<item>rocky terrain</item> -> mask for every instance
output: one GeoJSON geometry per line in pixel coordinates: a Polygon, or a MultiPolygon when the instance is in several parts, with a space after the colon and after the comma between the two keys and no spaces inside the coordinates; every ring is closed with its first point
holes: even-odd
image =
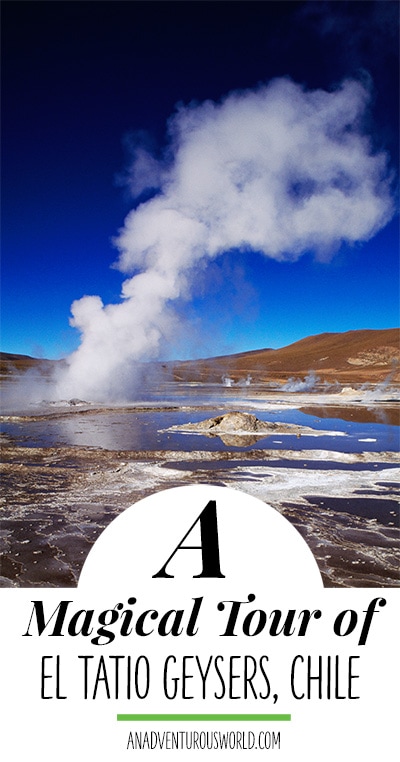
{"type": "MultiPolygon", "coordinates": [[[[0,586],[31,587],[75,587],[86,555],[104,528],[125,508],[155,491],[185,484],[206,483],[232,487],[264,500],[285,516],[302,535],[315,555],[326,587],[392,587],[400,585],[399,562],[400,536],[398,509],[400,474],[398,463],[399,387],[398,382],[399,330],[325,334],[308,338],[282,349],[251,352],[207,360],[158,365],[163,380],[151,402],[149,397],[132,405],[108,406],[77,399],[31,404],[25,400],[22,411],[3,410],[1,523],[0,534],[0,586]],[[292,410],[311,417],[294,424],[284,420],[292,410]],[[390,430],[381,445],[377,445],[381,429],[390,430]]],[[[13,379],[32,369],[47,377],[56,364],[19,355],[2,355],[3,386],[14,386],[13,379]]]]}
{"type": "Polygon", "coordinates": [[[325,451],[249,449],[245,452],[230,450],[219,452],[201,451],[114,451],[83,447],[21,447],[10,444],[4,448],[2,471],[3,494],[1,507],[0,552],[0,586],[45,587],[73,587],[77,585],[81,568],[91,547],[106,526],[122,511],[142,498],[159,490],[186,484],[206,483],[235,488],[266,501],[293,523],[309,545],[318,563],[326,587],[391,587],[399,585],[399,564],[400,532],[398,526],[399,469],[392,453],[362,453],[351,455],[325,451]]]}

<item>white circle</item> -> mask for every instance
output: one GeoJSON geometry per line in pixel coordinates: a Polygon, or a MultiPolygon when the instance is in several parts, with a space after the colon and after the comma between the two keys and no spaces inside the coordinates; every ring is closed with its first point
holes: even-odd
{"type": "Polygon", "coordinates": [[[131,592],[140,588],[159,594],[180,588],[194,595],[199,591],[215,590],[222,591],[232,587],[272,587],[275,592],[320,590],[323,586],[318,566],[308,546],[296,529],[277,511],[257,498],[231,488],[208,485],[192,485],[178,487],[154,493],[125,510],[102,533],[88,555],[80,576],[79,587],[108,591],[131,592]],[[205,577],[209,569],[203,567],[203,547],[211,543],[215,553],[215,532],[217,536],[220,573],[224,576],[205,577]],[[213,537],[201,536],[201,527],[205,517],[203,513],[210,500],[215,502],[216,522],[209,524],[213,537]],[[154,577],[165,567],[165,576],[154,577]]]}

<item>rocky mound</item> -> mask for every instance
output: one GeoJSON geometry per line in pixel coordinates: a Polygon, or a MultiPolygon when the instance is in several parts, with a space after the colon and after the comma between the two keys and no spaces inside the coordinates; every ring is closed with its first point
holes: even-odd
{"type": "Polygon", "coordinates": [[[332,432],[317,430],[304,426],[279,422],[260,421],[254,414],[235,411],[194,423],[189,423],[182,425],[172,426],[169,430],[180,431],[184,433],[196,433],[208,436],[219,436],[226,445],[245,446],[255,444],[261,439],[272,434],[301,436],[303,434],[313,435],[332,434],[332,432]]]}
{"type": "Polygon", "coordinates": [[[265,428],[266,424],[258,419],[255,415],[247,413],[237,412],[230,412],[223,415],[196,423],[187,425],[188,428],[194,428],[200,431],[205,431],[234,432],[236,433],[241,432],[246,433],[259,431],[260,427],[265,428]]]}

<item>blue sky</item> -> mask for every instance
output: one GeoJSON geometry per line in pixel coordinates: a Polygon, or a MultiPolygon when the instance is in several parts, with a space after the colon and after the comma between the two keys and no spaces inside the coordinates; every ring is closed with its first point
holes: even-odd
{"type": "MultiPolygon", "coordinates": [[[[363,127],[371,137],[375,151],[387,151],[393,174],[398,164],[398,60],[397,3],[393,2],[163,2],[6,2],[2,3],[3,56],[2,95],[2,350],[52,358],[64,357],[79,345],[79,331],[69,326],[70,304],[85,295],[99,295],[105,304],[119,304],[124,275],[112,266],[119,254],[113,242],[135,202],[125,182],[131,160],[129,144],[145,144],[159,161],[166,144],[166,125],[178,104],[217,102],[233,91],[252,89],[277,77],[289,77],[304,88],[330,90],[347,77],[368,81],[371,96],[363,127]]],[[[310,334],[364,328],[389,328],[398,324],[398,221],[396,216],[368,241],[345,244],[327,261],[321,261],[311,247],[294,261],[278,261],[255,251],[223,252],[203,268],[188,297],[175,301],[180,323],[190,325],[160,349],[163,358],[212,355],[285,345],[310,334]]],[[[396,177],[391,192],[396,204],[396,177]]]]}

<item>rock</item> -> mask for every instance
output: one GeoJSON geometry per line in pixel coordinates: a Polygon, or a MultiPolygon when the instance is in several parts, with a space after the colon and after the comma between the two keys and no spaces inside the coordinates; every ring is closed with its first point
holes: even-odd
{"type": "Polygon", "coordinates": [[[199,428],[208,430],[217,429],[221,432],[256,432],[261,423],[264,429],[266,424],[258,420],[255,415],[246,413],[236,412],[230,412],[223,415],[203,421],[198,424],[190,424],[199,428]]]}
{"type": "Polygon", "coordinates": [[[319,436],[333,433],[338,436],[344,435],[343,432],[330,432],[290,423],[264,421],[260,420],[253,414],[234,411],[195,423],[189,423],[170,427],[167,431],[179,431],[183,433],[195,432],[207,436],[219,436],[226,445],[243,446],[254,444],[259,440],[270,435],[307,435],[319,436]]]}

